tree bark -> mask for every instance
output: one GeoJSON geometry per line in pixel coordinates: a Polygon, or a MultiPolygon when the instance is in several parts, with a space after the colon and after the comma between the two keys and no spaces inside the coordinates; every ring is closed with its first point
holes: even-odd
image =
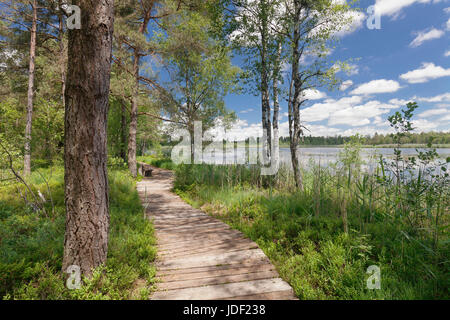
{"type": "Polygon", "coordinates": [[[127,161],[127,121],[126,117],[127,109],[126,111],[125,101],[121,101],[121,143],[120,154],[121,158],[125,161],[127,161]]]}
{"type": "MultiPolygon", "coordinates": [[[[137,162],[136,158],[137,146],[138,105],[139,89],[139,79],[140,75],[139,66],[141,54],[138,43],[133,49],[134,51],[134,58],[133,73],[135,80],[135,86],[132,101],[130,120],[129,132],[128,153],[128,164],[130,172],[134,178],[137,176],[137,162]]],[[[139,29],[139,33],[143,34],[146,32],[151,16],[152,8],[153,10],[154,1],[151,1],[148,6],[146,10],[141,24],[139,29]]]]}
{"type": "Polygon", "coordinates": [[[271,155],[272,157],[272,162],[278,165],[279,161],[279,111],[280,105],[279,107],[278,82],[278,78],[280,70],[279,66],[281,55],[281,43],[278,43],[278,55],[276,65],[274,72],[273,81],[273,119],[272,123],[273,133],[273,146],[271,155]]]}
{"type": "Polygon", "coordinates": [[[129,170],[132,176],[135,177],[137,176],[137,161],[136,157],[137,147],[137,132],[138,110],[139,86],[139,64],[140,58],[139,54],[135,51],[134,60],[133,71],[135,82],[134,91],[132,99],[130,118],[129,132],[128,151],[128,164],[129,170]]]}
{"type": "Polygon", "coordinates": [[[79,0],[73,2],[81,8],[82,16],[82,25],[80,30],[69,30],[68,64],[65,117],[65,182],[66,228],[64,245],[63,272],[73,265],[80,267],[82,274],[88,277],[92,275],[93,269],[106,262],[108,246],[109,218],[109,207],[107,165],[107,117],[109,106],[110,76],[114,14],[114,0],[93,1],[79,0]]]}
{"type": "MultiPolygon", "coordinates": [[[[61,83],[61,87],[62,99],[63,107],[65,107],[65,100],[66,78],[66,61],[65,56],[64,35],[64,30],[63,23],[64,25],[63,15],[60,9],[59,14],[59,22],[58,39],[59,43],[60,57],[61,61],[60,61],[61,83]]],[[[62,2],[61,0],[59,2],[59,8],[61,8],[62,2]]]]}
{"type": "Polygon", "coordinates": [[[303,190],[303,181],[300,169],[300,151],[299,147],[300,139],[302,133],[300,119],[300,107],[302,102],[301,99],[302,80],[299,73],[299,67],[301,55],[300,48],[300,28],[302,12],[302,7],[301,0],[294,0],[295,20],[293,33],[292,72],[289,93],[289,100],[288,104],[289,118],[290,147],[292,164],[294,173],[295,182],[298,189],[303,190]]]}
{"type": "Polygon", "coordinates": [[[262,115],[263,137],[263,157],[262,161],[264,165],[269,163],[271,154],[271,125],[270,116],[271,112],[270,107],[269,81],[268,68],[268,55],[267,50],[268,42],[268,37],[267,4],[263,2],[262,7],[263,11],[261,25],[261,93],[262,115]]]}
{"type": "Polygon", "coordinates": [[[37,28],[37,0],[33,0],[32,7],[32,25],[31,30],[30,53],[28,86],[27,103],[27,110],[26,125],[25,134],[24,157],[24,170],[23,172],[24,176],[29,176],[31,173],[31,140],[33,111],[34,101],[34,89],[35,67],[36,46],[37,28]]]}

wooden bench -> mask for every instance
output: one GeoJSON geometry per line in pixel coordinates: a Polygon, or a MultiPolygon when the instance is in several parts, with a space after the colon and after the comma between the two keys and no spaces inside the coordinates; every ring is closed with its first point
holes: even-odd
{"type": "Polygon", "coordinates": [[[152,175],[153,167],[145,163],[141,162],[137,162],[138,166],[138,173],[140,174],[144,177],[151,177],[152,175]]]}

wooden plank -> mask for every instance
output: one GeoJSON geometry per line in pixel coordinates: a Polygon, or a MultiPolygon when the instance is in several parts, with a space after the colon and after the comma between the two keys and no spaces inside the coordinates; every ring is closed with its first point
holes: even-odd
{"type": "Polygon", "coordinates": [[[152,296],[151,300],[214,300],[230,298],[238,296],[252,295],[273,292],[291,290],[290,286],[280,278],[276,278],[272,279],[267,279],[218,285],[174,290],[162,291],[157,292],[152,296]]]}
{"type": "Polygon", "coordinates": [[[202,286],[223,284],[240,282],[256,280],[278,278],[278,273],[274,271],[264,271],[262,272],[249,273],[241,274],[237,274],[220,276],[203,278],[199,278],[191,280],[186,280],[158,283],[158,290],[170,290],[187,288],[202,287],[202,286]]]}
{"type": "Polygon", "coordinates": [[[222,300],[298,300],[295,296],[292,289],[289,290],[281,291],[265,293],[249,295],[232,297],[230,298],[225,298],[222,300]]]}
{"type": "Polygon", "coordinates": [[[232,239],[238,237],[244,237],[243,233],[239,231],[231,229],[223,230],[227,232],[220,232],[214,231],[216,232],[209,231],[207,232],[193,233],[189,235],[188,233],[182,234],[176,235],[178,234],[158,234],[158,242],[162,244],[167,242],[180,241],[180,243],[186,241],[202,240],[213,239],[232,239]]]}
{"type": "Polygon", "coordinates": [[[180,246],[184,245],[182,244],[189,243],[195,241],[199,241],[220,240],[218,239],[227,240],[231,240],[244,237],[243,234],[234,233],[232,234],[223,234],[219,235],[217,234],[213,234],[202,236],[196,236],[189,238],[179,239],[181,238],[169,238],[161,239],[163,238],[158,238],[158,244],[163,245],[170,244],[174,244],[180,246]]]}
{"type": "Polygon", "coordinates": [[[247,250],[255,249],[259,249],[259,247],[255,244],[247,244],[239,247],[231,248],[223,248],[207,250],[204,250],[200,252],[190,252],[186,254],[181,253],[177,254],[167,254],[167,253],[159,255],[158,257],[162,260],[166,258],[175,259],[186,257],[202,256],[208,254],[220,255],[222,254],[240,251],[247,250]]]}
{"type": "Polygon", "coordinates": [[[176,250],[159,252],[161,257],[173,257],[171,258],[186,256],[191,255],[195,255],[209,253],[220,254],[220,253],[236,251],[244,249],[254,249],[259,248],[257,244],[251,241],[247,241],[236,244],[228,243],[217,246],[201,247],[200,248],[196,247],[192,249],[188,249],[184,248],[176,250]]]}
{"type": "Polygon", "coordinates": [[[245,274],[260,272],[270,271],[274,271],[274,266],[268,263],[267,264],[253,265],[245,267],[239,267],[239,266],[231,268],[212,268],[208,271],[199,272],[195,272],[189,273],[189,269],[183,269],[184,273],[166,275],[163,274],[157,277],[163,282],[167,282],[189,280],[208,278],[225,276],[245,274]]]}
{"type": "Polygon", "coordinates": [[[184,274],[197,273],[206,272],[210,272],[222,270],[227,270],[241,268],[256,268],[265,265],[271,265],[271,263],[267,257],[264,259],[247,262],[231,264],[212,266],[206,266],[190,268],[179,269],[165,270],[157,270],[157,276],[160,277],[171,275],[184,274]]]}
{"type": "Polygon", "coordinates": [[[205,217],[191,218],[180,218],[172,220],[162,221],[154,221],[154,223],[155,227],[162,228],[176,226],[184,225],[188,225],[190,224],[195,225],[201,223],[213,223],[217,222],[217,220],[207,216],[203,216],[205,217]]]}
{"type": "Polygon", "coordinates": [[[157,276],[161,281],[158,292],[153,295],[152,299],[191,299],[195,300],[214,299],[294,299],[293,292],[289,285],[280,278],[274,267],[256,243],[252,241],[239,231],[231,229],[230,226],[185,203],[181,198],[171,192],[173,185],[173,176],[171,172],[154,168],[152,178],[143,180],[137,183],[137,191],[146,210],[146,216],[154,223],[158,245],[157,276]]]}
{"type": "Polygon", "coordinates": [[[232,230],[229,225],[223,224],[216,224],[214,225],[200,225],[194,228],[177,228],[157,229],[156,231],[161,237],[168,236],[182,236],[188,234],[192,235],[196,234],[200,235],[215,232],[228,232],[228,230],[232,230]]]}
{"type": "Polygon", "coordinates": [[[239,251],[226,253],[219,255],[207,255],[187,257],[171,259],[165,259],[159,263],[157,265],[160,270],[167,270],[174,269],[189,268],[203,266],[211,266],[224,264],[228,264],[232,261],[234,263],[241,263],[253,260],[261,260],[267,258],[261,249],[251,249],[239,251]]]}
{"type": "Polygon", "coordinates": [[[222,235],[227,235],[231,232],[235,232],[237,231],[232,229],[228,226],[219,226],[217,227],[211,227],[201,228],[193,230],[187,230],[189,231],[181,230],[182,231],[177,230],[171,231],[172,230],[161,231],[157,230],[156,233],[157,237],[162,240],[178,239],[181,240],[188,240],[207,237],[214,236],[220,237],[222,235]]]}
{"type": "Polygon", "coordinates": [[[186,243],[174,242],[166,244],[158,243],[158,251],[162,252],[164,251],[178,249],[182,250],[183,249],[190,249],[198,247],[204,247],[216,245],[221,244],[233,243],[247,240],[248,241],[252,241],[243,235],[242,236],[231,238],[233,239],[226,239],[222,238],[216,239],[211,239],[207,241],[203,240],[204,239],[198,240],[189,241],[186,243]]]}
{"type": "Polygon", "coordinates": [[[169,225],[165,224],[161,225],[158,225],[158,231],[162,232],[169,231],[187,231],[199,229],[219,226],[223,227],[224,226],[229,228],[230,227],[226,224],[222,222],[212,221],[200,221],[202,222],[197,222],[193,223],[189,222],[169,225]]]}

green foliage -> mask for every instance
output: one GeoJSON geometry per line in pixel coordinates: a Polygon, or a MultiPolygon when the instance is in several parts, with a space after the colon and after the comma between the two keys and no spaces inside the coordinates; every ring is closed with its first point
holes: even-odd
{"type": "Polygon", "coordinates": [[[35,170],[29,180],[35,189],[42,191],[46,199],[52,198],[55,208],[54,216],[47,217],[25,206],[23,202],[14,190],[21,187],[15,184],[4,185],[0,187],[0,295],[7,299],[135,299],[146,298],[151,291],[155,276],[155,268],[152,262],[157,258],[153,225],[145,217],[133,180],[125,170],[116,170],[110,173],[110,208],[111,218],[109,247],[107,265],[97,269],[91,279],[85,279],[81,290],[68,290],[64,283],[64,276],[61,271],[62,261],[65,219],[63,181],[63,168],[42,169],[39,175],[35,170]]]}
{"type": "MultiPolygon", "coordinates": [[[[431,216],[429,220],[414,219],[414,211],[401,218],[395,216],[398,200],[395,195],[396,184],[380,184],[376,176],[354,171],[352,183],[347,185],[347,171],[315,166],[305,173],[305,191],[293,193],[291,187],[277,180],[292,180],[282,172],[267,185],[258,183],[258,169],[239,166],[179,165],[176,170],[175,189],[184,199],[245,233],[261,247],[276,266],[281,276],[291,284],[300,299],[448,299],[450,295],[448,288],[448,261],[450,252],[448,248],[448,216],[442,215],[443,209],[448,207],[449,190],[442,190],[440,198],[428,203],[425,196],[416,204],[431,216]],[[370,290],[366,288],[367,268],[374,264],[381,268],[381,290],[370,290]],[[342,214],[344,207],[349,221],[344,221],[342,214]],[[437,234],[438,245],[433,245],[437,234]],[[344,233],[346,223],[349,231],[344,233]]],[[[354,150],[349,144],[347,158],[358,159],[357,146],[354,150]]]]}
{"type": "Polygon", "coordinates": [[[146,163],[156,167],[168,170],[174,170],[176,169],[176,165],[171,161],[171,159],[159,156],[139,156],[141,157],[137,157],[138,161],[146,163]]]}
{"type": "Polygon", "coordinates": [[[352,180],[351,179],[352,171],[357,171],[353,173],[358,174],[361,169],[361,165],[365,163],[362,159],[361,154],[362,145],[363,141],[363,137],[358,134],[352,137],[351,137],[349,142],[345,143],[342,151],[338,154],[339,162],[342,164],[345,171],[348,172],[348,181],[352,180]]]}
{"type": "Polygon", "coordinates": [[[158,98],[165,107],[164,112],[170,115],[171,119],[188,130],[193,135],[194,121],[202,121],[203,129],[206,130],[214,125],[217,118],[221,117],[227,122],[232,121],[235,117],[234,113],[225,108],[224,98],[228,93],[237,92],[237,79],[240,70],[231,63],[231,50],[213,36],[214,30],[211,19],[207,15],[194,11],[185,11],[175,15],[171,15],[163,19],[163,30],[155,33],[153,41],[158,50],[162,52],[166,61],[166,66],[169,71],[169,80],[164,85],[165,91],[159,90],[158,98]]]}

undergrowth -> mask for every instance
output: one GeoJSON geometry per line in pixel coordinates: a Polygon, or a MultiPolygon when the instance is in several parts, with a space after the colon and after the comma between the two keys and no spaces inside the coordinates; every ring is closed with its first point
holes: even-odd
{"type": "Polygon", "coordinates": [[[28,180],[34,192],[40,191],[45,200],[45,214],[26,204],[25,198],[30,196],[22,185],[11,183],[0,185],[0,296],[7,299],[146,299],[151,292],[155,277],[155,268],[153,264],[156,254],[154,230],[150,221],[146,219],[135,188],[135,182],[125,170],[114,170],[109,173],[110,196],[110,233],[107,263],[95,270],[91,279],[84,279],[81,289],[75,290],[67,289],[64,282],[64,275],[61,271],[65,225],[64,188],[64,174],[62,166],[37,169],[28,180]]]}

